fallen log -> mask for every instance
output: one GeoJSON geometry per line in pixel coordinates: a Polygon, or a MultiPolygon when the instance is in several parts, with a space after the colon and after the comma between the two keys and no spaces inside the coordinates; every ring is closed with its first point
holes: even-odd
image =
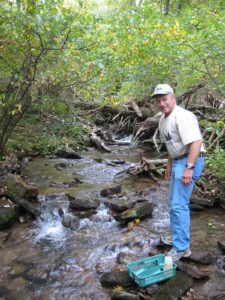
{"type": "Polygon", "coordinates": [[[38,192],[37,188],[31,186],[24,182],[20,176],[12,174],[9,174],[5,177],[4,182],[4,186],[6,187],[5,194],[8,197],[16,204],[22,207],[27,211],[33,215],[35,216],[39,216],[40,214],[40,206],[36,203],[34,202],[37,200],[38,192]],[[33,203],[29,202],[33,200],[33,203]]]}
{"type": "Polygon", "coordinates": [[[106,152],[110,153],[111,151],[105,144],[101,139],[100,137],[96,135],[96,134],[92,129],[90,136],[90,138],[93,143],[96,147],[97,149],[102,150],[106,152]]]}
{"type": "Polygon", "coordinates": [[[158,181],[157,175],[158,176],[162,176],[164,172],[164,170],[167,164],[168,159],[154,159],[150,160],[143,157],[140,164],[135,166],[133,166],[127,170],[127,173],[133,175],[137,175],[143,172],[148,172],[150,176],[154,181],[158,181]]]}

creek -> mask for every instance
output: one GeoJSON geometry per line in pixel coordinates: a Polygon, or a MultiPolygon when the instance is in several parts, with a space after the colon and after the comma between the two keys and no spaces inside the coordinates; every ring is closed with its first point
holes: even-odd
{"type": "MultiPolygon", "coordinates": [[[[25,168],[23,174],[28,182],[33,183],[39,190],[39,200],[43,206],[41,218],[29,221],[20,225],[16,224],[5,231],[9,233],[8,239],[0,249],[0,299],[7,299],[110,299],[109,292],[100,285],[99,278],[101,273],[111,270],[118,264],[117,260],[120,253],[125,253],[127,258],[131,261],[148,256],[159,242],[161,235],[167,236],[169,232],[169,210],[167,201],[169,186],[163,179],[156,183],[146,176],[133,177],[120,173],[141,160],[141,156],[151,157],[155,156],[142,148],[133,148],[128,145],[113,145],[110,153],[101,153],[92,148],[81,153],[82,159],[77,160],[56,158],[52,159],[42,158],[36,158],[28,163],[25,168]],[[145,199],[154,204],[153,214],[151,218],[146,218],[130,230],[119,225],[112,216],[112,212],[103,203],[105,198],[100,196],[100,192],[103,188],[110,187],[117,184],[121,184],[123,190],[119,196],[110,196],[113,198],[117,197],[119,202],[129,199],[145,199]],[[80,212],[76,215],[80,218],[79,228],[75,231],[63,226],[59,211],[68,212],[69,203],[64,193],[83,199],[98,199],[101,203],[95,212],[80,212]],[[76,179],[78,183],[71,186],[65,184],[76,179]]],[[[222,210],[218,208],[212,208],[192,214],[191,227],[192,249],[197,250],[204,249],[215,253],[217,240],[224,238],[225,223],[222,210]]],[[[131,137],[127,137],[125,141],[130,141],[131,137]]]]}

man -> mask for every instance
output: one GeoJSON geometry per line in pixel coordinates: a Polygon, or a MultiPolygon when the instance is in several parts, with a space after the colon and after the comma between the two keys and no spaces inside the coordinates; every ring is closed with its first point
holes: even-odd
{"type": "Polygon", "coordinates": [[[190,218],[189,201],[195,182],[201,175],[204,165],[204,161],[203,152],[205,152],[201,134],[196,116],[191,112],[176,105],[176,101],[173,89],[168,84],[160,84],[156,86],[153,95],[156,100],[158,108],[163,114],[159,122],[159,128],[161,141],[166,144],[168,155],[168,161],[165,173],[165,179],[170,182],[169,204],[170,206],[170,219],[172,235],[172,242],[173,248],[167,253],[176,261],[183,257],[187,257],[191,255],[190,246],[190,218]]]}

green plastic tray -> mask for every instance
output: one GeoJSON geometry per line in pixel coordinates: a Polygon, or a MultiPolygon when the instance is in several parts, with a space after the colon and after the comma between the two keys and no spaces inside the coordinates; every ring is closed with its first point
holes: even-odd
{"type": "Polygon", "coordinates": [[[139,260],[129,263],[127,265],[130,277],[141,287],[145,287],[152,284],[168,279],[175,276],[176,274],[176,269],[177,265],[173,261],[173,267],[169,269],[164,270],[164,264],[165,256],[161,254],[158,255],[139,260]]]}

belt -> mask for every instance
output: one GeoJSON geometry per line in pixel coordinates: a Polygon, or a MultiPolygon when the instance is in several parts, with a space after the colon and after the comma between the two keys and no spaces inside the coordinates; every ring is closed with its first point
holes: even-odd
{"type": "MultiPolygon", "coordinates": [[[[174,160],[181,160],[188,157],[188,156],[187,152],[186,154],[184,154],[175,158],[172,159],[174,160]]],[[[202,152],[200,152],[199,157],[204,157],[204,153],[202,152]]]]}
{"type": "Polygon", "coordinates": [[[181,160],[187,157],[188,156],[187,152],[186,154],[184,154],[175,158],[172,159],[174,160],[181,160]]]}

